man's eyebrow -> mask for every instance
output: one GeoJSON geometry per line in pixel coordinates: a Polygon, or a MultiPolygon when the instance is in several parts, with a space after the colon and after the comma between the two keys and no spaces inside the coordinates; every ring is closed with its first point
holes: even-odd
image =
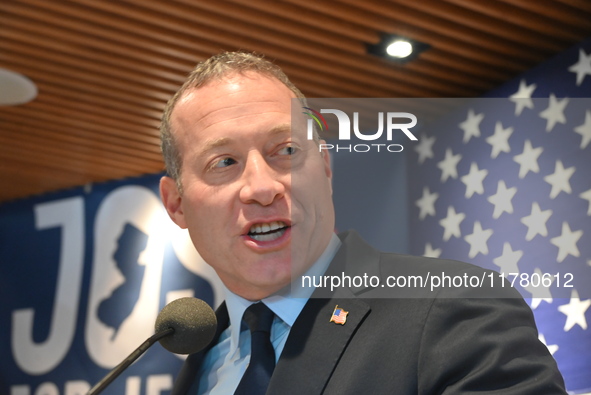
{"type": "Polygon", "coordinates": [[[229,144],[232,140],[231,138],[226,137],[223,137],[215,139],[205,142],[202,147],[200,151],[203,153],[216,148],[222,146],[229,144]]]}
{"type": "MultiPolygon", "coordinates": [[[[230,144],[234,139],[227,137],[221,137],[205,142],[199,152],[204,153],[213,149],[230,144]]],[[[282,124],[276,126],[269,130],[268,136],[273,137],[283,134],[291,134],[291,124],[282,124]]]]}
{"type": "Polygon", "coordinates": [[[289,124],[281,124],[274,127],[269,131],[269,135],[273,136],[281,134],[290,134],[291,132],[291,125],[289,124]]]}

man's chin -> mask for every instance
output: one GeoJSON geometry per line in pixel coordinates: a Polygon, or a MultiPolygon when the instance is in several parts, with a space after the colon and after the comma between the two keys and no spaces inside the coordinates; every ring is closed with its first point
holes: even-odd
{"type": "Polygon", "coordinates": [[[260,284],[256,286],[246,288],[242,288],[239,292],[234,292],[244,298],[248,300],[255,301],[261,300],[274,295],[280,295],[284,294],[290,290],[290,286],[291,282],[289,281],[285,284],[260,284]]]}

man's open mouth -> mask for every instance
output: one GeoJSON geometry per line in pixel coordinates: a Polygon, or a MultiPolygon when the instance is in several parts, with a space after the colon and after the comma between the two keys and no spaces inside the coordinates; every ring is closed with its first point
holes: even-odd
{"type": "Polygon", "coordinates": [[[248,236],[257,241],[262,241],[262,242],[275,240],[281,237],[286,231],[290,227],[281,221],[273,221],[275,222],[255,224],[251,227],[248,233],[248,236]]]}

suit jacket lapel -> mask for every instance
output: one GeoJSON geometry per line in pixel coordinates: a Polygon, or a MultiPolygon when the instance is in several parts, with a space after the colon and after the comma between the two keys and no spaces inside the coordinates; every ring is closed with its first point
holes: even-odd
{"type": "Polygon", "coordinates": [[[284,349],[272,377],[267,394],[287,395],[292,394],[321,394],[331,376],[342,354],[358,326],[371,309],[363,300],[336,297],[332,299],[310,299],[292,328],[284,349]],[[349,312],[346,322],[343,326],[329,321],[337,304],[349,312]]]}
{"type": "MultiPolygon", "coordinates": [[[[365,291],[364,287],[350,289],[341,287],[328,294],[326,289],[317,289],[312,297],[307,303],[292,327],[282,354],[271,379],[267,394],[318,394],[322,393],[340,358],[360,324],[371,310],[368,304],[355,296],[365,291]],[[336,305],[349,312],[345,325],[341,325],[330,321],[336,305]]],[[[378,253],[373,248],[363,242],[355,232],[343,235],[343,245],[333,260],[326,275],[339,275],[344,271],[351,276],[366,273],[371,276],[379,273],[378,253]]]]}
{"type": "Polygon", "coordinates": [[[197,375],[206,353],[215,345],[217,344],[221,333],[229,326],[229,318],[225,302],[223,302],[216,311],[217,325],[216,332],[210,344],[203,350],[197,353],[189,355],[183,365],[174,385],[171,395],[183,395],[192,393],[196,393],[199,382],[197,375]]]}

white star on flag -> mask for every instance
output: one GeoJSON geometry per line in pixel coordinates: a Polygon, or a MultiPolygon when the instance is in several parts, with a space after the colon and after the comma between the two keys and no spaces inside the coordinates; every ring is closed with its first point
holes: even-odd
{"type": "Polygon", "coordinates": [[[449,206],[446,217],[439,221],[439,223],[444,229],[443,241],[449,240],[452,235],[457,238],[461,237],[460,227],[460,223],[464,220],[466,214],[462,213],[456,213],[453,206],[449,206]]]}
{"type": "Polygon", "coordinates": [[[493,259],[493,263],[500,268],[500,273],[507,275],[510,273],[519,273],[518,262],[523,255],[523,251],[518,250],[514,252],[509,242],[504,242],[502,255],[498,257],[493,259]]]}
{"type": "Polygon", "coordinates": [[[480,194],[484,193],[483,181],[487,174],[488,174],[488,170],[485,169],[479,170],[477,164],[472,161],[469,172],[467,175],[461,177],[461,181],[466,185],[466,190],[465,197],[469,198],[475,193],[480,194]]]}
{"type": "Polygon", "coordinates": [[[523,78],[520,82],[519,88],[517,92],[510,96],[510,100],[516,104],[515,111],[515,115],[519,116],[522,112],[524,108],[534,109],[533,101],[531,99],[534,90],[536,89],[537,85],[534,83],[528,86],[523,78]]]}
{"type": "Polygon", "coordinates": [[[428,187],[424,187],[423,191],[423,195],[420,199],[416,201],[416,205],[420,208],[420,212],[419,217],[422,221],[427,215],[435,216],[435,209],[434,204],[437,199],[439,195],[438,193],[430,193],[430,192],[428,187]]]}
{"type": "Polygon", "coordinates": [[[513,206],[511,201],[517,191],[517,187],[507,188],[504,181],[499,179],[497,191],[495,195],[491,195],[487,200],[494,205],[493,219],[497,219],[504,212],[511,214],[513,213],[513,206]]]}
{"type": "Polygon", "coordinates": [[[573,191],[572,190],[569,181],[575,170],[575,166],[565,169],[561,161],[557,159],[554,173],[544,177],[544,180],[552,186],[550,194],[550,198],[553,199],[561,192],[565,192],[569,194],[573,191]]]}
{"type": "Polygon", "coordinates": [[[575,231],[571,231],[569,224],[565,221],[562,225],[562,232],[560,236],[555,237],[550,240],[552,244],[553,244],[559,248],[557,259],[557,262],[561,262],[569,255],[576,257],[580,257],[580,252],[576,244],[583,234],[582,230],[575,231]]]}
{"type": "Polygon", "coordinates": [[[568,304],[559,306],[558,310],[567,316],[567,319],[564,326],[564,331],[567,332],[571,330],[575,325],[579,325],[582,329],[587,330],[587,322],[585,317],[585,313],[591,304],[591,299],[581,301],[577,291],[573,289],[570,300],[568,304]]]}
{"type": "Polygon", "coordinates": [[[454,155],[451,149],[447,147],[444,160],[437,163],[437,167],[441,169],[442,173],[441,178],[442,183],[446,181],[450,177],[456,180],[458,176],[457,169],[457,165],[462,157],[460,154],[454,155]]]}
{"type": "Polygon", "coordinates": [[[436,249],[433,249],[432,245],[431,247],[431,243],[427,243],[425,246],[425,250],[423,256],[427,257],[438,258],[440,257],[442,251],[440,248],[436,249]]]}
{"type": "Polygon", "coordinates": [[[521,221],[528,229],[525,239],[530,242],[538,233],[545,238],[548,234],[546,223],[552,214],[552,210],[549,209],[544,211],[541,210],[537,202],[533,202],[531,211],[530,215],[522,218],[521,221]]]}
{"type": "Polygon", "coordinates": [[[568,70],[577,74],[576,81],[577,86],[581,85],[586,75],[591,75],[591,52],[588,56],[583,49],[579,49],[579,58],[578,62],[571,66],[568,70]]]}
{"type": "Polygon", "coordinates": [[[547,343],[544,335],[540,333],[538,337],[541,342],[546,346],[551,355],[554,355],[555,352],[559,350],[559,346],[557,345],[548,345],[547,343]]]}
{"type": "MultiPolygon", "coordinates": [[[[529,284],[523,289],[532,294],[531,303],[530,307],[534,310],[539,306],[542,301],[544,301],[550,304],[554,301],[550,289],[551,284],[554,282],[555,278],[556,277],[552,276],[549,281],[540,281],[540,285],[534,287],[531,280],[529,284]],[[548,283],[548,287],[543,283],[548,283]]],[[[538,275],[540,279],[544,275],[539,268],[535,268],[534,273],[538,275]]]]}
{"type": "Polygon", "coordinates": [[[484,119],[484,114],[475,114],[471,108],[468,113],[467,119],[459,125],[464,132],[463,142],[466,143],[473,137],[480,137],[481,134],[480,129],[480,122],[484,119]]]}
{"type": "Polygon", "coordinates": [[[496,158],[501,151],[506,153],[510,152],[510,148],[508,140],[513,132],[513,127],[504,128],[501,122],[497,121],[495,127],[495,131],[493,135],[485,139],[492,147],[491,158],[496,158]]]}
{"type": "Polygon", "coordinates": [[[591,215],[591,189],[588,190],[580,194],[579,197],[588,201],[589,205],[588,208],[587,215],[591,215]]]}
{"type": "Polygon", "coordinates": [[[565,108],[569,101],[568,98],[565,98],[560,101],[558,101],[555,95],[551,93],[549,101],[549,107],[540,113],[540,117],[546,119],[547,121],[546,131],[549,132],[553,129],[556,123],[566,124],[566,119],[564,113],[565,108]]]}
{"type": "Polygon", "coordinates": [[[415,150],[419,155],[418,161],[421,165],[427,158],[433,158],[433,153],[432,148],[436,138],[435,136],[429,137],[423,134],[421,134],[420,140],[417,146],[416,145],[415,150]]]}
{"type": "Polygon", "coordinates": [[[585,149],[591,140],[591,111],[587,110],[586,113],[585,120],[584,124],[574,128],[574,131],[582,136],[580,148],[585,149]]]}
{"type": "Polygon", "coordinates": [[[538,159],[543,151],[542,147],[533,148],[530,140],[525,140],[524,144],[524,148],[522,153],[514,157],[514,161],[520,165],[519,174],[519,178],[523,179],[529,171],[536,173],[540,172],[539,171],[538,159]]]}
{"type": "Polygon", "coordinates": [[[468,254],[469,258],[473,258],[480,253],[486,256],[489,252],[487,244],[488,239],[492,236],[494,230],[490,229],[483,230],[479,221],[475,221],[473,228],[473,233],[465,236],[464,240],[470,245],[470,250],[468,254]]]}

